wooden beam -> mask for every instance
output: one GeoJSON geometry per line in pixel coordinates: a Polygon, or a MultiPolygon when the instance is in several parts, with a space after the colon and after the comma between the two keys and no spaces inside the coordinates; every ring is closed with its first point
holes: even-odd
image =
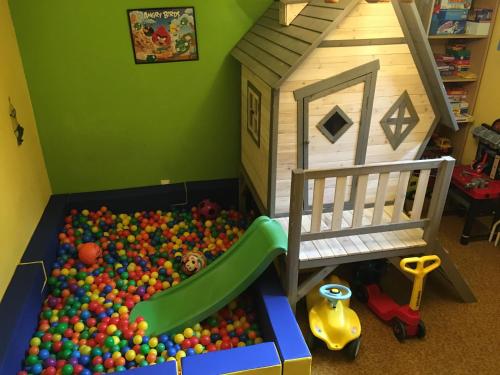
{"type": "Polygon", "coordinates": [[[325,267],[319,271],[310,276],[307,280],[302,283],[298,289],[297,298],[298,301],[307,295],[319,282],[327,277],[337,268],[336,264],[331,266],[325,267]]]}
{"type": "Polygon", "coordinates": [[[358,46],[386,45],[406,44],[405,38],[399,38],[395,37],[393,38],[389,38],[367,39],[358,39],[336,40],[326,40],[322,41],[318,47],[321,48],[349,47],[358,46]]]}
{"type": "Polygon", "coordinates": [[[422,219],[420,220],[411,220],[403,222],[390,224],[384,224],[354,228],[346,228],[338,230],[324,231],[317,233],[303,233],[301,236],[302,241],[311,241],[339,237],[385,232],[402,230],[420,228],[424,228],[429,223],[429,219],[422,219]]]}
{"type": "Polygon", "coordinates": [[[304,171],[306,179],[341,177],[357,176],[365,174],[371,174],[397,172],[401,172],[417,170],[438,168],[443,162],[454,161],[454,159],[450,157],[445,157],[440,159],[428,159],[412,161],[399,161],[356,166],[337,169],[312,169],[304,171]]]}

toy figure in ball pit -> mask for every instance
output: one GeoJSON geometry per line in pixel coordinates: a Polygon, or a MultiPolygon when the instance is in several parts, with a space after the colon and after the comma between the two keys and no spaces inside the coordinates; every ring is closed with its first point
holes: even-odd
{"type": "Polygon", "coordinates": [[[221,210],[219,204],[215,203],[208,199],[203,199],[198,206],[198,211],[200,215],[204,218],[212,220],[216,218],[219,214],[221,210]]]}
{"type": "Polygon", "coordinates": [[[196,273],[202,269],[206,267],[207,261],[205,257],[202,252],[196,251],[192,251],[185,254],[182,258],[182,268],[183,272],[187,275],[192,275],[196,273]]]}

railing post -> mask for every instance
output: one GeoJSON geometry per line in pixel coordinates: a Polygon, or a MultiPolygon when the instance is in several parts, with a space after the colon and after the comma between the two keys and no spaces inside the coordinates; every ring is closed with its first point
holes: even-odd
{"type": "Polygon", "coordinates": [[[455,161],[452,157],[447,156],[442,158],[442,161],[438,169],[438,172],[433,191],[428,214],[429,221],[424,231],[423,239],[429,244],[433,244],[437,239],[440,224],[452,175],[455,161]]]}
{"type": "Polygon", "coordinates": [[[286,278],[285,283],[288,300],[294,312],[297,300],[298,285],[299,263],[299,257],[300,249],[303,206],[305,179],[305,175],[303,169],[297,169],[292,171],[291,190],[289,216],[288,247],[288,252],[286,258],[286,278]]]}

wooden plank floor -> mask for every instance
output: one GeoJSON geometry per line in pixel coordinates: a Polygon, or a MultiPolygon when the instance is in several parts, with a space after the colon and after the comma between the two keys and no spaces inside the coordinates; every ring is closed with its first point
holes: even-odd
{"type": "MultiPolygon", "coordinates": [[[[414,247],[425,246],[426,244],[422,237],[423,233],[423,229],[410,229],[404,230],[340,237],[311,241],[305,241],[301,243],[299,260],[303,261],[337,257],[341,257],[363,253],[384,251],[414,247]]],[[[323,213],[321,223],[321,231],[330,230],[332,218],[332,213],[323,213]]],[[[343,211],[342,228],[350,228],[353,218],[353,211],[343,211]]],[[[366,208],[363,213],[362,224],[368,226],[372,223],[373,208],[366,208]]],[[[302,218],[302,233],[306,233],[310,232],[311,224],[311,215],[304,215],[302,218]]],[[[382,223],[390,223],[393,209],[393,206],[385,206],[382,223]]],[[[285,231],[288,232],[289,217],[282,217],[276,219],[282,226],[285,231]]],[[[410,220],[407,216],[402,214],[401,221],[410,220]]]]}

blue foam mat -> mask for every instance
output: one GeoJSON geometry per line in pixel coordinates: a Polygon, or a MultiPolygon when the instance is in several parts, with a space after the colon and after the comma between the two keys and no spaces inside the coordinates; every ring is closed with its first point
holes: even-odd
{"type": "Polygon", "coordinates": [[[246,370],[280,365],[281,363],[274,343],[269,342],[261,344],[224,351],[213,352],[198,356],[194,356],[183,358],[182,363],[182,367],[183,375],[217,375],[246,370]]]}
{"type": "Polygon", "coordinates": [[[178,375],[177,368],[177,363],[174,361],[170,361],[158,364],[151,366],[135,368],[120,374],[135,375],[178,375]]]}
{"type": "Polygon", "coordinates": [[[272,338],[275,342],[281,358],[283,362],[312,356],[305,342],[297,322],[275,272],[271,269],[269,269],[259,280],[257,284],[257,290],[262,299],[263,308],[261,308],[261,315],[268,315],[263,324],[267,325],[266,331],[273,332],[274,337],[272,338]]]}

